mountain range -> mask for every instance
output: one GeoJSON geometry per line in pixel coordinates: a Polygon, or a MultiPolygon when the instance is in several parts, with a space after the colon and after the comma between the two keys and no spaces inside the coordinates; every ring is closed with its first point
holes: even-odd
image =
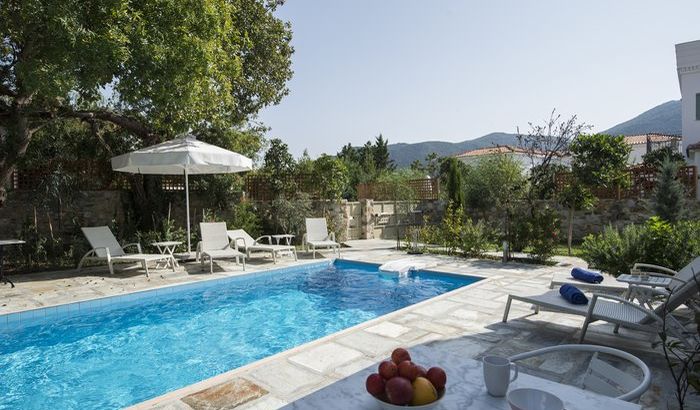
{"type": "MultiPolygon", "coordinates": [[[[390,157],[398,167],[408,167],[415,159],[422,160],[429,154],[434,152],[441,156],[446,156],[469,150],[499,145],[517,145],[516,134],[495,132],[480,137],[459,142],[429,141],[414,143],[395,143],[388,146],[390,157]]],[[[680,100],[672,100],[659,105],[644,112],[633,118],[616,125],[602,132],[607,134],[620,135],[632,135],[656,132],[666,134],[681,135],[681,107],[680,100]]]]}

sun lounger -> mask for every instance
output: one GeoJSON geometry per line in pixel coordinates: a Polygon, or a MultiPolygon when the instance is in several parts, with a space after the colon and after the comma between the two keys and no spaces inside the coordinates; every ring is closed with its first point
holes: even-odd
{"type": "Polygon", "coordinates": [[[243,269],[245,272],[246,264],[246,255],[235,249],[235,245],[231,246],[226,227],[226,223],[221,222],[209,223],[200,223],[201,240],[197,247],[200,261],[202,266],[208,258],[210,273],[213,273],[213,259],[231,259],[235,258],[236,264],[240,263],[241,258],[243,262],[243,269]]]}
{"type": "Polygon", "coordinates": [[[239,229],[237,230],[228,230],[227,233],[230,240],[234,241],[238,249],[242,249],[245,254],[250,258],[251,252],[268,252],[272,255],[273,263],[276,263],[278,255],[291,254],[296,262],[297,259],[296,248],[290,245],[276,245],[272,244],[272,238],[268,235],[259,237],[258,239],[253,239],[244,229],[239,229]],[[269,243],[267,244],[260,242],[265,239],[267,239],[269,243]]]}
{"type": "MultiPolygon", "coordinates": [[[[698,294],[698,284],[695,280],[691,280],[675,289],[668,299],[652,310],[617,296],[595,293],[589,296],[590,302],[586,305],[573,305],[560,296],[558,290],[554,290],[538,295],[531,296],[509,295],[502,321],[506,323],[513,299],[534,305],[537,313],[540,308],[552,311],[583,316],[585,317],[579,342],[583,342],[589,324],[596,321],[605,321],[616,325],[615,333],[620,326],[655,333],[659,332],[664,324],[663,315],[666,314],[666,324],[668,332],[690,347],[693,343],[688,339],[684,328],[670,313],[698,294]]],[[[636,287],[630,284],[630,288],[636,287]]]]}
{"type": "Polygon", "coordinates": [[[307,251],[312,250],[314,259],[317,248],[318,249],[329,248],[337,252],[338,256],[340,256],[340,244],[335,241],[335,234],[332,232],[328,233],[327,223],[325,218],[306,218],[306,232],[303,238],[303,243],[306,244],[307,251]]]}
{"type": "Polygon", "coordinates": [[[79,272],[85,262],[92,261],[106,262],[109,268],[110,274],[114,274],[113,263],[137,262],[141,262],[143,268],[149,277],[148,262],[167,261],[167,266],[171,266],[173,271],[175,271],[175,261],[171,254],[143,254],[139,243],[133,243],[121,246],[107,225],[97,227],[86,227],[80,228],[90,244],[92,249],[85,254],[80,261],[77,269],[79,272]],[[138,253],[126,253],[123,249],[132,246],[136,247],[138,253]]]}
{"type": "Polygon", "coordinates": [[[612,275],[603,274],[604,280],[600,283],[589,283],[573,278],[569,272],[557,272],[553,274],[549,287],[551,289],[556,289],[565,284],[571,284],[582,290],[606,293],[616,293],[620,294],[628,290],[628,284],[626,283],[617,281],[612,275]]]}

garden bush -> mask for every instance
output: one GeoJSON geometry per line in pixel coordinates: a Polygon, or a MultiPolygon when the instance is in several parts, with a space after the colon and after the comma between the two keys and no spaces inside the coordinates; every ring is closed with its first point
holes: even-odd
{"type": "Polygon", "coordinates": [[[629,273],[634,263],[639,262],[649,263],[668,267],[677,270],[688,264],[692,259],[700,254],[700,221],[682,221],[672,224],[653,216],[643,225],[629,225],[620,230],[612,226],[606,227],[602,233],[597,235],[588,235],[584,240],[582,247],[583,258],[593,267],[617,276],[621,274],[629,273]]]}
{"type": "Polygon", "coordinates": [[[529,212],[526,210],[522,210],[521,212],[515,213],[511,221],[510,232],[508,240],[511,252],[522,252],[529,244],[532,233],[532,226],[529,217],[529,212]]]}
{"type": "Polygon", "coordinates": [[[471,257],[477,257],[482,255],[490,243],[491,238],[490,231],[482,219],[475,223],[471,218],[465,217],[463,208],[454,206],[450,203],[446,210],[441,227],[442,241],[449,254],[452,254],[459,250],[466,256],[471,257]]]}
{"type": "Polygon", "coordinates": [[[546,207],[542,209],[536,209],[530,219],[530,238],[529,243],[530,249],[529,256],[538,261],[548,261],[554,253],[559,241],[559,237],[560,221],[557,212],[550,208],[546,207]]]}
{"type": "Polygon", "coordinates": [[[491,236],[487,226],[482,219],[475,223],[474,223],[471,218],[466,218],[462,226],[460,237],[461,237],[461,241],[460,248],[466,257],[479,257],[483,255],[490,243],[491,236]]]}
{"type": "Polygon", "coordinates": [[[464,216],[464,211],[462,207],[456,206],[455,207],[451,202],[446,209],[441,227],[442,229],[442,240],[445,247],[447,248],[448,254],[453,254],[462,244],[461,236],[464,216]]]}
{"type": "Polygon", "coordinates": [[[423,216],[423,224],[420,228],[419,233],[419,241],[424,244],[438,245],[442,243],[442,234],[440,226],[436,224],[431,223],[429,216],[423,216]]]}
{"type": "Polygon", "coordinates": [[[256,239],[262,233],[262,221],[258,214],[256,207],[249,202],[242,202],[232,208],[232,218],[227,221],[227,226],[231,229],[243,229],[250,235],[256,239]]]}

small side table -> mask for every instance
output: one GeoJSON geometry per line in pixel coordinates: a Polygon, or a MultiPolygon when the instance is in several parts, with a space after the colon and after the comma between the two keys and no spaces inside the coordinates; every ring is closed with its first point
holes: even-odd
{"type": "Polygon", "coordinates": [[[631,284],[635,285],[653,287],[667,287],[672,283],[670,278],[654,276],[647,275],[631,274],[623,274],[616,277],[617,281],[631,284]]]}
{"type": "Polygon", "coordinates": [[[284,239],[286,243],[286,245],[291,246],[291,241],[295,236],[296,235],[288,234],[280,234],[276,235],[271,235],[272,238],[275,239],[277,245],[281,244],[280,243],[280,240],[284,239]]]}
{"type": "MultiPolygon", "coordinates": [[[[166,269],[170,263],[174,263],[174,267],[179,267],[179,265],[174,257],[174,252],[176,247],[182,244],[184,242],[176,241],[164,241],[160,242],[153,242],[151,245],[155,246],[162,255],[170,254],[171,258],[165,265],[166,269]]],[[[160,262],[157,262],[156,269],[159,269],[160,262]]]]}
{"type": "Polygon", "coordinates": [[[12,245],[20,245],[26,242],[21,240],[15,239],[11,239],[7,240],[0,240],[0,279],[5,284],[9,283],[13,289],[15,286],[12,281],[9,280],[4,274],[4,247],[12,245]]]}
{"type": "MultiPolygon", "coordinates": [[[[650,275],[628,274],[623,274],[616,277],[617,281],[627,283],[631,285],[648,287],[651,288],[667,288],[671,283],[672,279],[665,277],[661,277],[650,275]]],[[[624,295],[627,300],[632,300],[637,297],[650,308],[652,308],[651,304],[649,300],[644,300],[636,295],[631,286],[624,295]]]]}

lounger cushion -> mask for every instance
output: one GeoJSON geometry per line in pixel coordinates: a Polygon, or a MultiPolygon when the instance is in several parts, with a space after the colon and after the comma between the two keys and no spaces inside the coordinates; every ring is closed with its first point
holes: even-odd
{"type": "Polygon", "coordinates": [[[206,255],[212,258],[234,258],[238,256],[241,257],[245,257],[245,254],[235,250],[231,249],[223,249],[221,250],[208,250],[202,251],[202,255],[206,255]]]}
{"type": "Polygon", "coordinates": [[[314,247],[339,247],[340,245],[336,242],[328,240],[326,241],[307,241],[308,244],[313,246],[314,247]]]}
{"type": "Polygon", "coordinates": [[[294,250],[294,246],[280,245],[271,245],[261,244],[257,244],[249,247],[250,250],[273,251],[277,252],[278,251],[290,251],[294,250]]]}
{"type": "Polygon", "coordinates": [[[114,261],[150,261],[170,259],[172,257],[168,254],[128,254],[124,255],[118,256],[111,258],[114,261]]]}

